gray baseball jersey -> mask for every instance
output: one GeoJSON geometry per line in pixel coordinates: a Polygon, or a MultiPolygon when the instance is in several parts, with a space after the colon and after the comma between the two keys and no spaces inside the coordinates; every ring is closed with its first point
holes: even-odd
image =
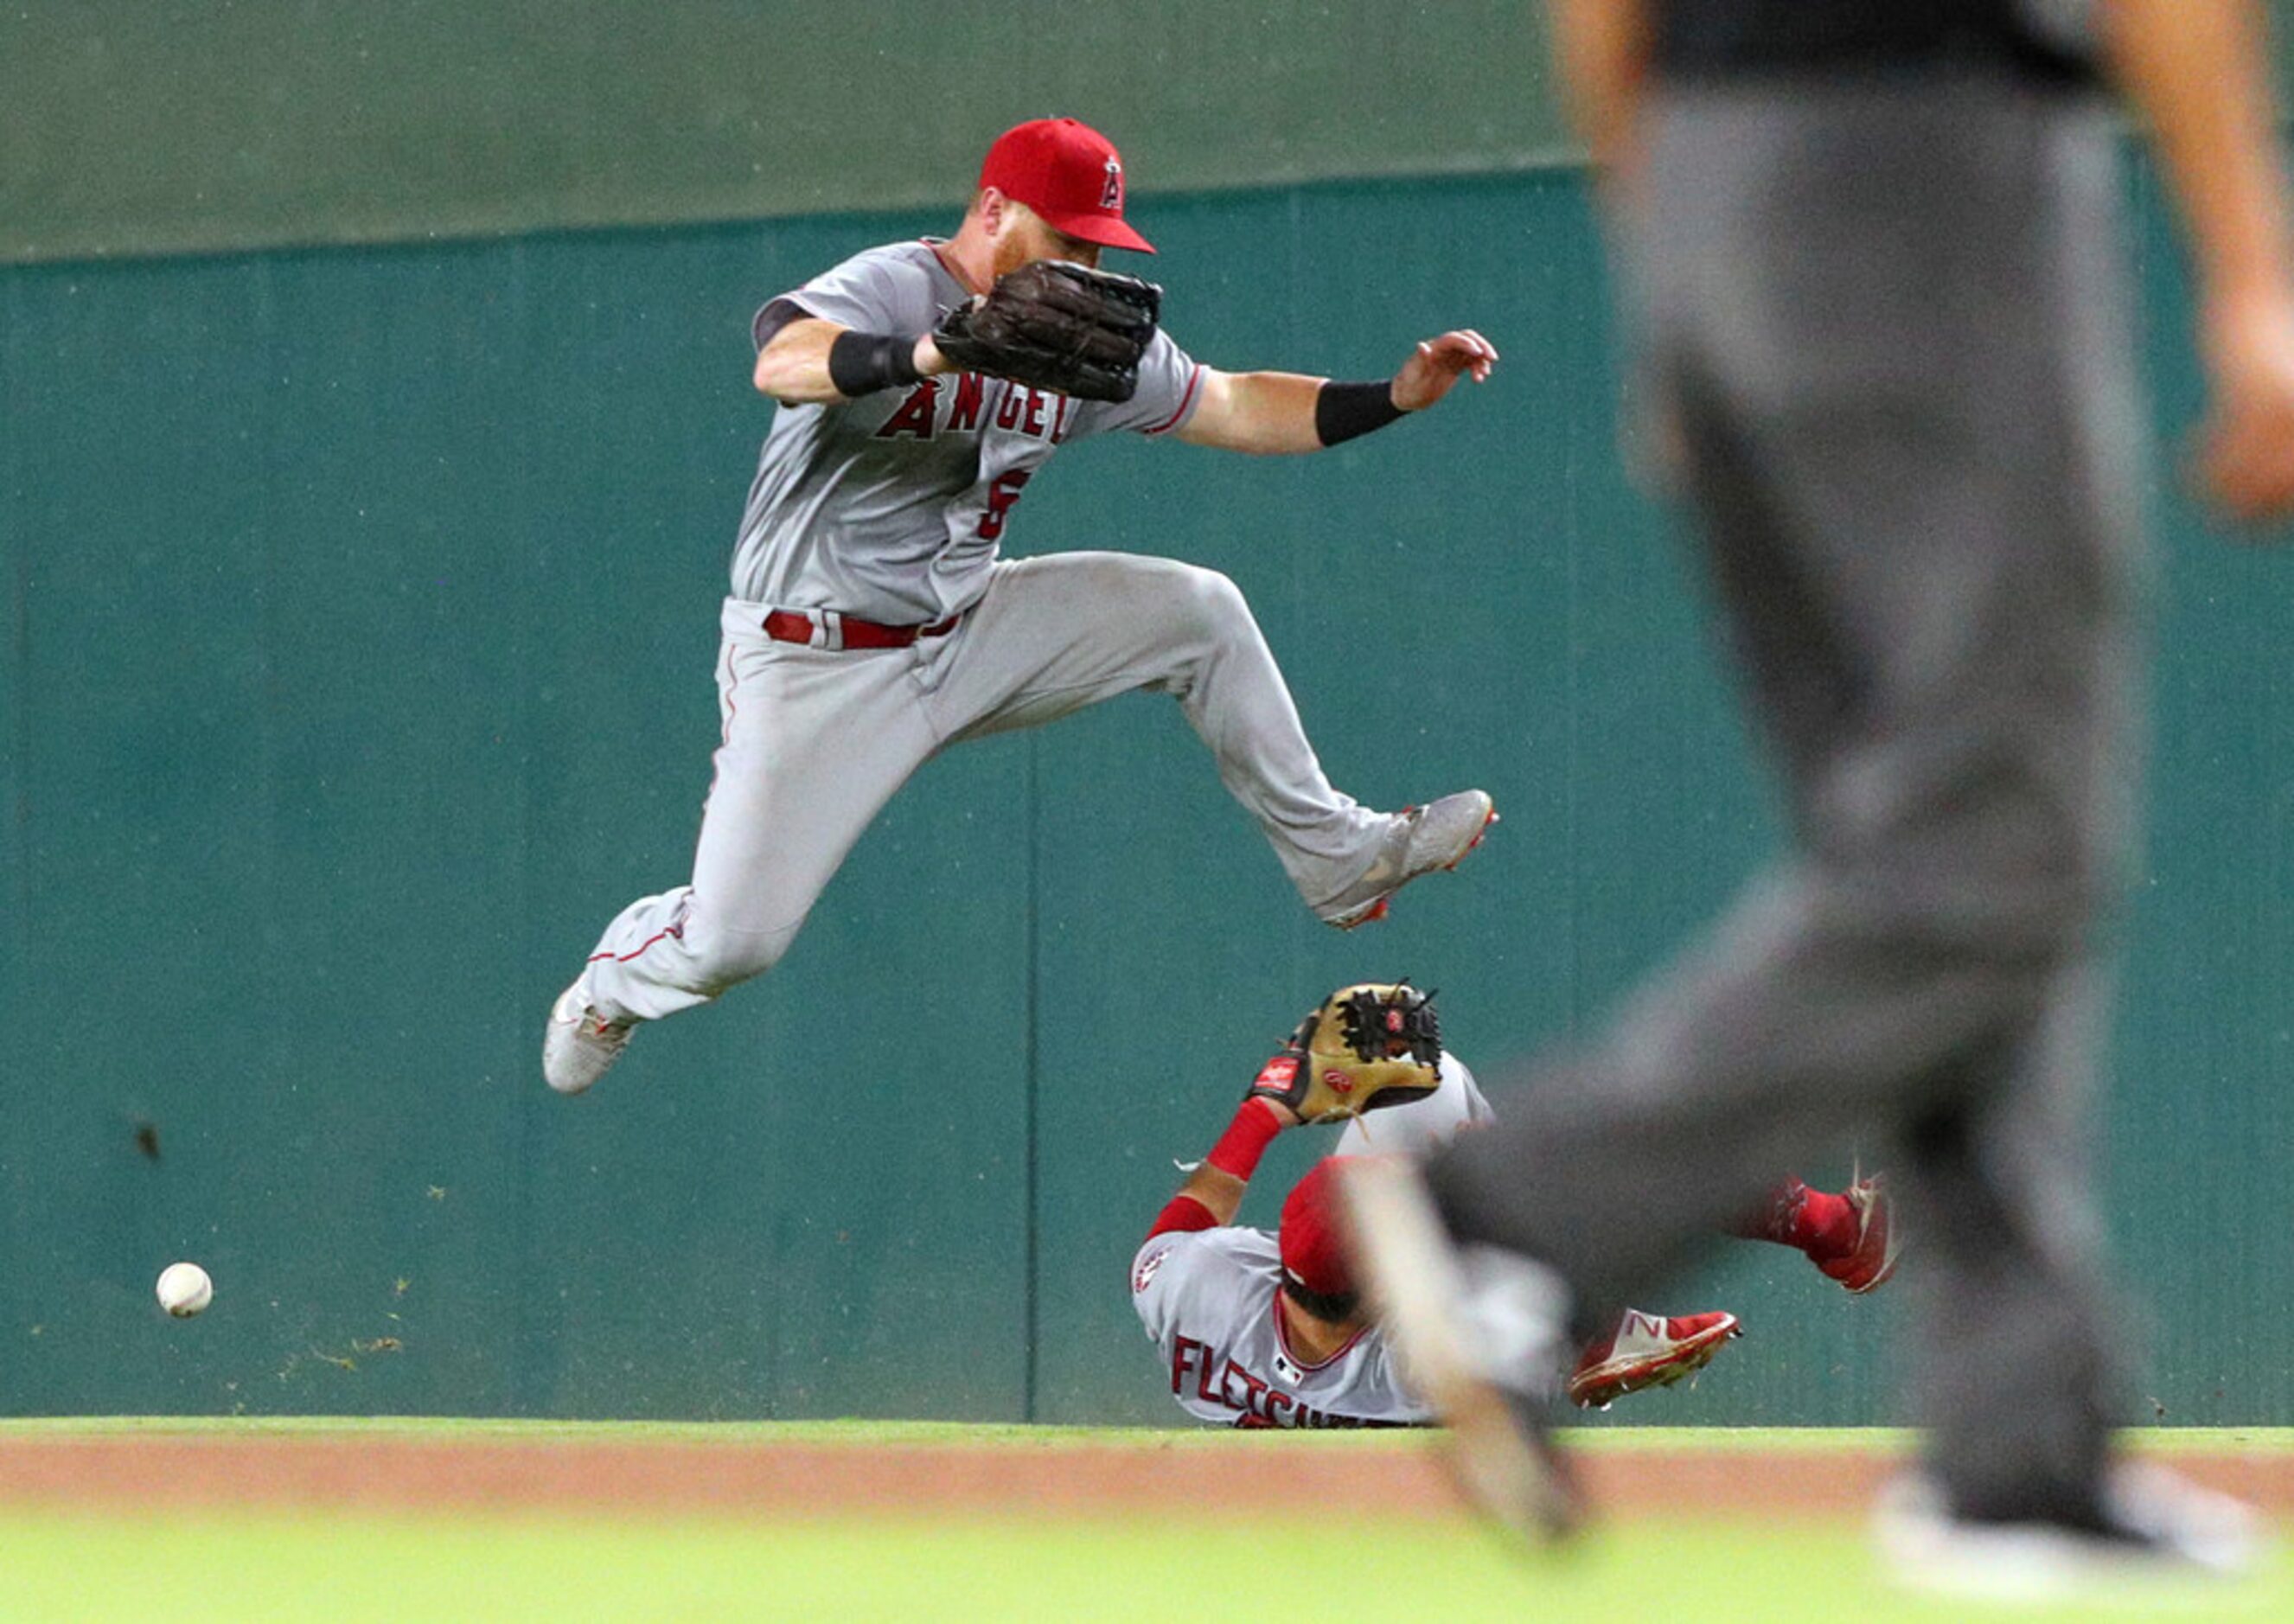
{"type": "MultiPolygon", "coordinates": [[[[1322,1364],[1307,1365],[1289,1349],[1276,1303],[1281,1281],[1279,1240],[1272,1232],[1240,1226],[1166,1232],[1150,1237],[1135,1257],[1131,1277],[1135,1309],[1163,1354],[1175,1400],[1199,1418],[1242,1426],[1338,1427],[1424,1423],[1432,1414],[1400,1381],[1389,1344],[1376,1328],[1368,1328],[1322,1364]]],[[[1363,1118],[1350,1124],[1335,1154],[1423,1152],[1445,1142],[1464,1127],[1491,1121],[1491,1110],[1466,1065],[1445,1052],[1436,1092],[1423,1099],[1374,1114],[1370,1135],[1358,1135],[1363,1118]]]]}
{"type": "MultiPolygon", "coordinates": [[[[1086,404],[971,374],[951,374],[846,402],[781,405],[766,442],[723,608],[719,690],[723,734],[688,883],[635,900],[605,928],[584,971],[583,1001],[608,1018],[656,1020],[704,1003],[778,963],[857,838],[920,763],[950,744],[1051,722],[1116,695],[1146,688],[1171,693],[1310,906],[1332,895],[1374,861],[1395,821],[1339,793],[1323,774],[1272,653],[1239,590],[1221,575],[1173,560],[1080,550],[1013,560],[997,557],[1010,509],[1029,476],[1064,441],[1117,428],[1163,434],[1187,425],[1201,403],[1206,371],[1159,333],[1129,403],[1086,404]],[[828,639],[829,612],[890,624],[930,624],[966,610],[962,623],[906,647],[852,651],[828,639]],[[816,612],[823,636],[815,643],[781,641],[765,629],[774,608],[816,612]]],[[[763,307],[752,332],[758,343],[807,313],[862,329],[921,333],[965,293],[927,241],[872,249],[763,307]]]]}
{"type": "MultiPolygon", "coordinates": [[[[1200,396],[1201,368],[1159,330],[1140,364],[1138,390],[1127,403],[1086,402],[974,373],[952,373],[846,402],[781,404],[764,444],[731,572],[734,598],[785,608],[828,608],[890,624],[932,623],[969,608],[984,593],[1011,509],[1027,483],[1062,444],[1111,430],[1167,434],[1188,421],[1200,396]]],[[[880,246],[858,254],[761,308],[752,331],[760,349],[787,322],[809,314],[868,333],[923,334],[970,296],[927,240],[880,246]]]]}
{"type": "Polygon", "coordinates": [[[1332,1155],[1347,1155],[1403,1154],[1420,1156],[1445,1144],[1464,1128],[1483,1126],[1493,1120],[1493,1112],[1468,1068],[1452,1054],[1445,1051],[1439,1060],[1437,1089],[1424,1098],[1350,1119],[1332,1155]]]}
{"type": "Polygon", "coordinates": [[[1320,1364],[1309,1364],[1289,1347],[1276,1302],[1281,1278],[1279,1244],[1273,1233],[1251,1228],[1223,1227],[1192,1231],[1167,1231],[1150,1237],[1135,1257],[1131,1275],[1134,1307],[1165,1357],[1173,1396],[1190,1414],[1205,1420],[1241,1426],[1343,1427],[1425,1422],[1431,1412],[1399,1382],[1391,1345],[1377,1329],[1368,1327],[1320,1364]]]}

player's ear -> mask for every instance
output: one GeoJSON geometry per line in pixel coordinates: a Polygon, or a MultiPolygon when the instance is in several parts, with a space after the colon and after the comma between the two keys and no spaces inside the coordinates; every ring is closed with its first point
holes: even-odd
{"type": "Polygon", "coordinates": [[[1007,215],[1009,200],[996,187],[987,186],[975,192],[971,209],[988,233],[992,236],[1001,229],[1007,215]]]}

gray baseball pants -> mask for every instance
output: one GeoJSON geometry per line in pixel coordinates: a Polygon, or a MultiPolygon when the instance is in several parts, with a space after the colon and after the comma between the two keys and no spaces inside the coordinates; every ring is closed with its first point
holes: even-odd
{"type": "Polygon", "coordinates": [[[587,969],[591,1005],[610,1018],[656,1019],[704,1002],[777,963],[860,833],[907,777],[945,745],[1045,723],[1120,693],[1142,688],[1173,693],[1214,757],[1224,785],[1265,832],[1290,878],[1310,905],[1335,895],[1371,863],[1390,820],[1334,790],[1320,767],[1279,669],[1241,592],[1224,575],[1168,559],[1084,551],[997,564],[988,591],[952,632],[897,649],[835,649],[772,641],[761,628],[769,606],[727,600],[719,678],[723,733],[689,884],[634,902],[609,925],[587,969]]]}
{"type": "Polygon", "coordinates": [[[1923,1342],[1918,1404],[1945,1490],[1971,1514],[2082,1514],[2097,1482],[2115,1385],[2084,1146],[2105,973],[2096,933],[2129,854],[2141,540],[2135,477],[2141,453],[2119,252],[2116,154],[2105,121],[2089,104],[1973,73],[1887,82],[1666,88],[1651,109],[1649,189],[1629,249],[1653,383],[1672,414],[1722,616],[1783,771],[1794,839],[1709,934],[1636,995],[1599,1046],[1498,1106],[1498,1123],[1431,1164],[1436,1196],[1456,1231],[1549,1261],[1570,1281],[1589,1331],[1745,1211],[1778,1175],[1857,1141],[1888,1167],[1910,1244],[1903,1270],[1923,1342]]]}

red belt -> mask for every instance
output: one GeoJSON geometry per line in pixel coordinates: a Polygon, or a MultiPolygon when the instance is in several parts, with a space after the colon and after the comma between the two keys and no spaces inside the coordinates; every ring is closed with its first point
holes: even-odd
{"type": "Polygon", "coordinates": [[[775,609],[763,617],[762,629],[772,640],[833,649],[874,649],[907,648],[921,638],[942,635],[954,629],[962,618],[962,613],[929,624],[886,625],[832,611],[801,612],[775,609]]]}

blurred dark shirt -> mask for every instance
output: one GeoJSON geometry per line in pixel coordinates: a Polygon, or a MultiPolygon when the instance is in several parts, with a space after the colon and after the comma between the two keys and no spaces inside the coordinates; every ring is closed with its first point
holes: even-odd
{"type": "Polygon", "coordinates": [[[2041,82],[2081,87],[2097,81],[2092,0],[1651,0],[1657,68],[1669,77],[1732,77],[1794,72],[1835,74],[1959,65],[1992,65],[2041,82]]]}

